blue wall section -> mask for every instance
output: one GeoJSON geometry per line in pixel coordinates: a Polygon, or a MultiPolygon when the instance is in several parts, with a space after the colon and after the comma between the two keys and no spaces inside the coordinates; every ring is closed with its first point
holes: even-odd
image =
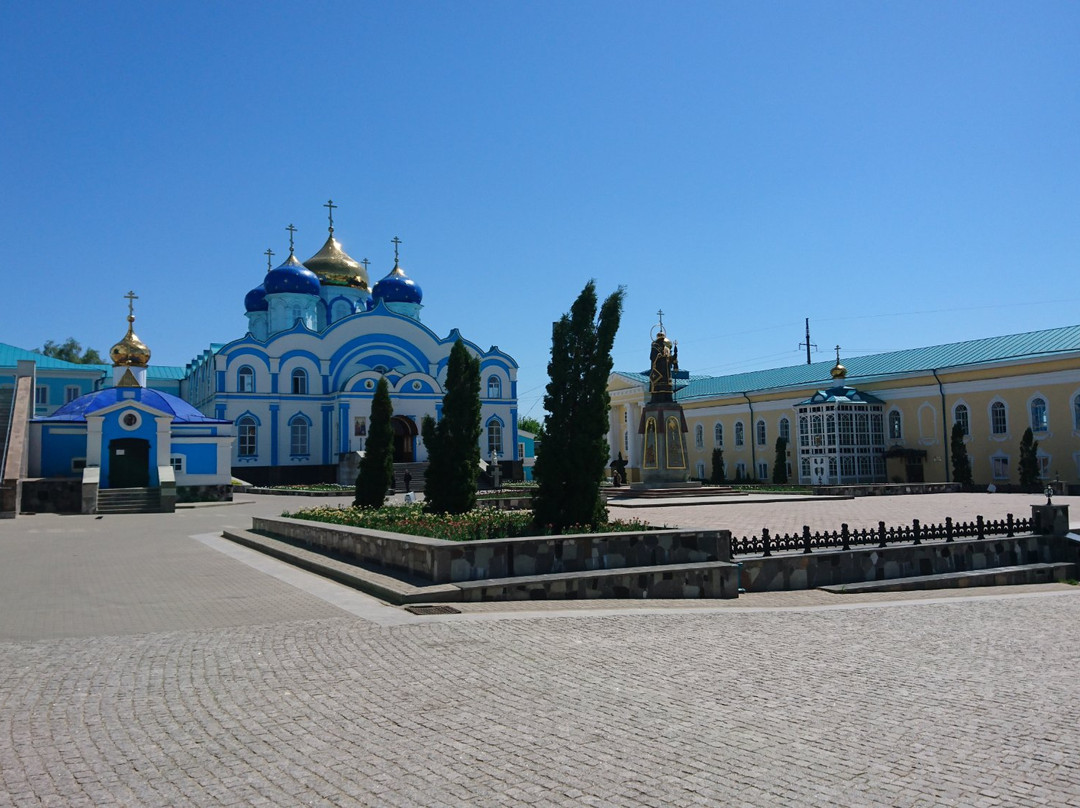
{"type": "Polygon", "coordinates": [[[213,444],[177,444],[173,443],[170,450],[172,455],[181,455],[185,456],[184,470],[186,474],[217,474],[217,447],[213,444]]]}
{"type": "MultiPolygon", "coordinates": [[[[42,476],[47,477],[81,477],[81,471],[73,471],[71,467],[72,459],[77,457],[85,458],[87,442],[85,429],[81,434],[55,434],[52,428],[46,426],[42,431],[42,476]]],[[[70,431],[70,426],[64,428],[70,431]]]]}

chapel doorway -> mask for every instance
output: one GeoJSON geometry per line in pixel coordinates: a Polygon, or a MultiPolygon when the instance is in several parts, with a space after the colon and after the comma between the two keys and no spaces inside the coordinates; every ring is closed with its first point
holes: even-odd
{"type": "Polygon", "coordinates": [[[403,416],[393,416],[391,423],[394,435],[393,445],[394,453],[393,462],[398,463],[415,462],[415,439],[419,433],[413,420],[403,416]]]}
{"type": "Polygon", "coordinates": [[[150,444],[149,440],[134,438],[125,438],[109,441],[109,488],[139,488],[148,486],[150,477],[149,470],[150,444]]]}

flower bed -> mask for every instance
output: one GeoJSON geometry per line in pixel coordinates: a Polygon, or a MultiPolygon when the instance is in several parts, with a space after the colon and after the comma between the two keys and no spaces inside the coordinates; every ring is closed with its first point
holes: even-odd
{"type": "MultiPolygon", "coordinates": [[[[422,504],[390,505],[378,509],[324,506],[302,509],[293,513],[285,512],[282,516],[340,525],[345,525],[383,531],[455,541],[472,541],[476,540],[551,535],[553,530],[536,530],[531,511],[505,511],[489,508],[478,508],[463,514],[443,515],[426,512],[422,504]]],[[[638,520],[627,521],[617,520],[602,525],[595,531],[575,525],[564,531],[569,534],[593,532],[638,532],[652,529],[638,520]]]]}

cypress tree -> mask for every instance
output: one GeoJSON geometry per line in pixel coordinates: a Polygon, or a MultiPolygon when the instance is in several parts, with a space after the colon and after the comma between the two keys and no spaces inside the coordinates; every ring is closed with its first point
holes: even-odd
{"type": "Polygon", "coordinates": [[[726,483],[726,479],[724,467],[723,454],[723,450],[718,447],[713,449],[712,454],[712,470],[710,482],[720,485],[726,483]]]}
{"type": "Polygon", "coordinates": [[[544,400],[546,412],[543,451],[538,454],[533,471],[539,485],[533,500],[536,525],[561,532],[574,525],[595,527],[607,520],[600,489],[610,449],[607,443],[609,401],[607,383],[612,367],[611,350],[620,320],[625,290],[621,286],[603,302],[598,318],[595,282],[590,279],[568,313],[553,324],[551,361],[548,366],[549,381],[544,400]]]}
{"type": "Polygon", "coordinates": [[[392,407],[387,380],[383,377],[379,381],[373,398],[368,435],[365,446],[365,453],[360,462],[355,489],[354,506],[377,508],[382,506],[393,479],[393,430],[391,425],[392,407]]]}
{"type": "Polygon", "coordinates": [[[475,508],[480,456],[479,440],[481,432],[480,373],[479,359],[471,357],[462,340],[458,340],[451,349],[447,370],[446,386],[441,419],[436,423],[429,415],[424,418],[422,424],[422,437],[428,452],[429,464],[425,480],[426,510],[438,513],[463,513],[475,508]]]}
{"type": "Polygon", "coordinates": [[[1019,468],[1019,483],[1023,491],[1035,493],[1039,490],[1040,482],[1037,453],[1039,443],[1034,440],[1032,430],[1030,427],[1025,430],[1020,445],[1019,468]]]}
{"type": "Polygon", "coordinates": [[[786,455],[786,448],[787,440],[781,436],[776,439],[774,463],[772,477],[772,482],[781,485],[785,485],[788,481],[786,455]]]}
{"type": "Polygon", "coordinates": [[[961,422],[954,422],[952,429],[950,441],[950,449],[952,457],[952,470],[954,482],[960,483],[964,491],[971,490],[973,486],[972,468],[964,440],[964,431],[961,422]]]}

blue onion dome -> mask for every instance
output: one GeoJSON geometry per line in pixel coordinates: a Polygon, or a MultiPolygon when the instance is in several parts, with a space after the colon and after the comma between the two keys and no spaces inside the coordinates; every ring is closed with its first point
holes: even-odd
{"type": "Polygon", "coordinates": [[[264,284],[260,285],[249,291],[245,297],[244,302],[246,312],[250,313],[268,310],[268,305],[266,301],[266,290],[264,284]]]}
{"type": "Polygon", "coordinates": [[[370,288],[366,269],[344,251],[339,241],[334,237],[332,228],[329,237],[319,252],[304,262],[304,266],[315,273],[322,284],[334,286],[348,286],[365,290],[370,288]]]}
{"type": "Polygon", "coordinates": [[[266,294],[290,293],[318,295],[320,291],[320,282],[312,271],[304,267],[294,255],[292,253],[283,264],[269,272],[264,279],[263,285],[266,294]]]}
{"type": "Polygon", "coordinates": [[[423,294],[421,287],[408,277],[399,265],[395,264],[393,270],[376,284],[372,293],[374,299],[383,301],[387,303],[404,303],[417,304],[421,303],[423,294]]]}

